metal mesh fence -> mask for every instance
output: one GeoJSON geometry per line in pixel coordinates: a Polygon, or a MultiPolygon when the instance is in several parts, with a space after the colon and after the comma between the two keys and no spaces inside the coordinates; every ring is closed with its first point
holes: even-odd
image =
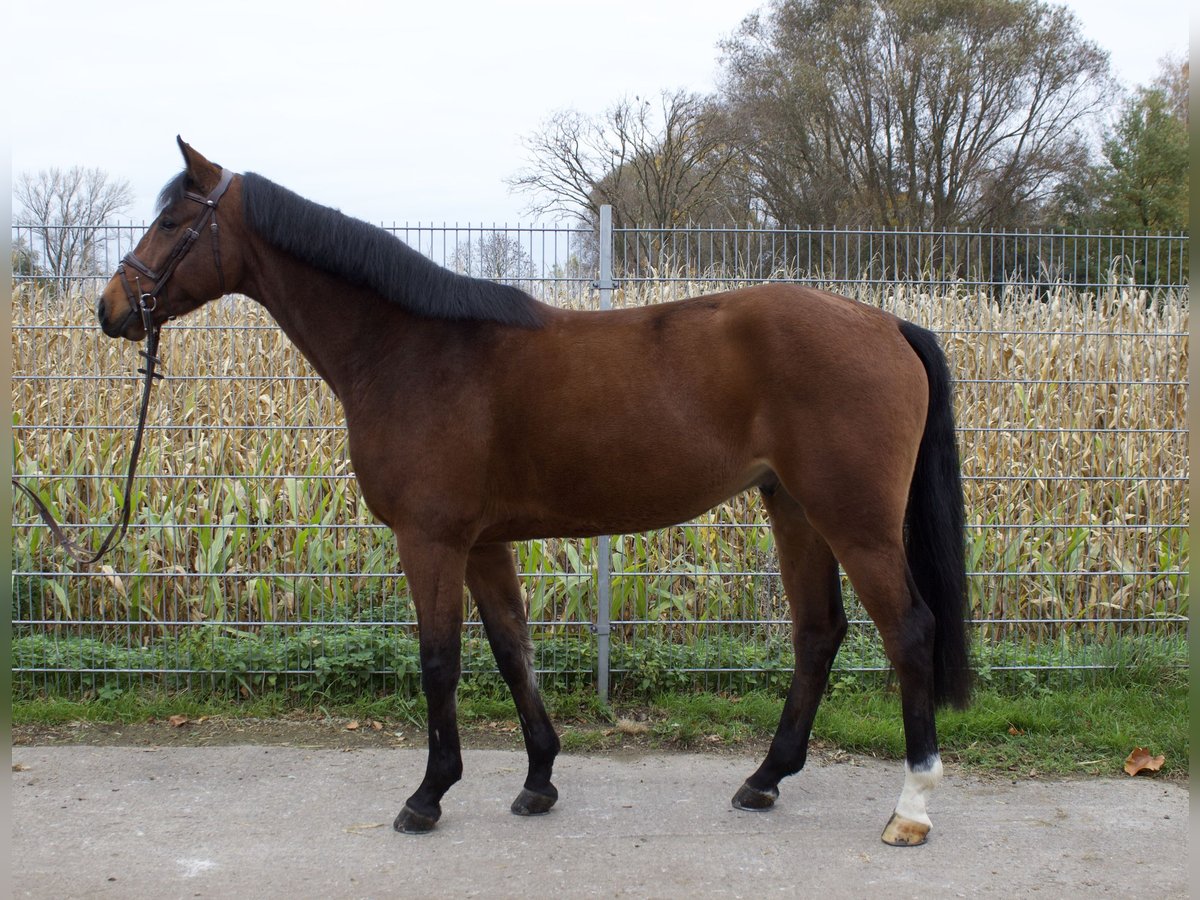
{"type": "MultiPolygon", "coordinates": [[[[1188,319],[1186,236],[718,229],[618,229],[608,236],[570,227],[492,228],[408,225],[388,229],[433,259],[469,274],[509,281],[558,306],[596,308],[599,245],[613,248],[614,307],[653,303],[770,279],[799,280],[855,297],[931,328],[941,336],[957,381],[956,403],[967,497],[971,601],[982,669],[1065,672],[1126,664],[1142,653],[1179,645],[1188,612],[1186,372],[1188,319]]],[[[26,688],[80,691],[218,683],[248,690],[312,683],[411,688],[416,684],[415,617],[389,532],[372,521],[356,490],[337,401],[259,306],[230,297],[166,328],[163,351],[168,377],[153,401],[132,527],[123,545],[94,572],[74,572],[21,501],[14,504],[13,591],[14,674],[26,688]]],[[[616,684],[721,688],[787,684],[791,666],[790,629],[769,528],[756,498],[747,494],[675,529],[611,539],[608,586],[612,634],[610,667],[616,684]]],[[[93,233],[84,271],[47,271],[39,265],[37,230],[16,228],[13,305],[15,475],[26,477],[60,518],[96,532],[116,514],[138,398],[133,350],[100,334],[93,324],[94,293],[145,226],[116,224],[93,233]]],[[[594,684],[597,667],[597,540],[547,540],[517,545],[542,676],[567,684],[594,684]]],[[[850,673],[887,668],[877,637],[845,584],[852,627],[836,667],[850,673]]],[[[485,678],[493,665],[469,601],[465,668],[485,678]]]]}

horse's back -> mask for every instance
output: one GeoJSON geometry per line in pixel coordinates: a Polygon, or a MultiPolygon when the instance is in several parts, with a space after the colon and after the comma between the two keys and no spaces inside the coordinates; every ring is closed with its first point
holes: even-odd
{"type": "Polygon", "coordinates": [[[586,313],[572,312],[553,317],[542,335],[531,335],[519,365],[522,380],[540,382],[534,392],[550,401],[558,412],[581,404],[601,420],[627,404],[679,427],[712,418],[723,428],[752,426],[754,417],[830,413],[858,405],[863,411],[892,402],[921,406],[926,388],[923,367],[900,330],[901,320],[886,312],[839,295],[799,285],[773,283],[632,309],[586,313]]]}

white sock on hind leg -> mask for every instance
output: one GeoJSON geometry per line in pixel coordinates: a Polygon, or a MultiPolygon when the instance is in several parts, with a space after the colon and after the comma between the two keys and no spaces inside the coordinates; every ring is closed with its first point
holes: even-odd
{"type": "Polygon", "coordinates": [[[896,813],[902,817],[922,824],[928,827],[931,823],[926,808],[926,798],[936,786],[942,777],[943,769],[939,756],[935,754],[914,768],[906,760],[905,767],[905,779],[901,794],[895,809],[896,813]]]}

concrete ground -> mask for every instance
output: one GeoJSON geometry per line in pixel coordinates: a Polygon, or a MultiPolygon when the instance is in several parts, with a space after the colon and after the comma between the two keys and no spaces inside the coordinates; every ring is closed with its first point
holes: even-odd
{"type": "Polygon", "coordinates": [[[903,781],[901,764],[862,759],[811,766],[783,784],[781,800],[768,814],[734,811],[728,799],[757,763],[747,755],[652,754],[560,757],[555,780],[561,794],[558,806],[543,818],[519,819],[507,811],[524,778],[523,753],[493,750],[465,751],[465,777],[446,797],[442,822],[433,834],[413,837],[394,833],[390,822],[423,773],[423,750],[346,750],[251,746],[173,747],[18,746],[13,748],[13,896],[45,898],[136,898],[633,897],[968,897],[1187,897],[1188,795],[1186,786],[1153,778],[1054,780],[979,779],[950,772],[929,803],[935,829],[924,848],[894,849],[878,840],[903,781]]]}

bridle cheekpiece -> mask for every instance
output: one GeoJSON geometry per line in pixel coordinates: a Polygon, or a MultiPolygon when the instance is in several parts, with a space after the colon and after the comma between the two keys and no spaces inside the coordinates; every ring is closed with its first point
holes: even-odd
{"type": "Polygon", "coordinates": [[[226,292],[225,280],[220,258],[218,222],[215,215],[219,201],[229,186],[235,174],[232,170],[222,169],[218,183],[208,195],[202,195],[189,191],[183,193],[184,198],[200,204],[203,208],[175,245],[162,268],[156,271],[139,259],[134,251],[127,252],[116,270],[131,307],[139,311],[148,334],[155,329],[152,313],[157,307],[158,295],[180,263],[200,237],[207,224],[210,230],[213,255],[222,294],[226,292]],[[134,283],[130,284],[127,269],[132,269],[149,279],[151,286],[144,290],[136,273],[133,277],[134,283]]]}

